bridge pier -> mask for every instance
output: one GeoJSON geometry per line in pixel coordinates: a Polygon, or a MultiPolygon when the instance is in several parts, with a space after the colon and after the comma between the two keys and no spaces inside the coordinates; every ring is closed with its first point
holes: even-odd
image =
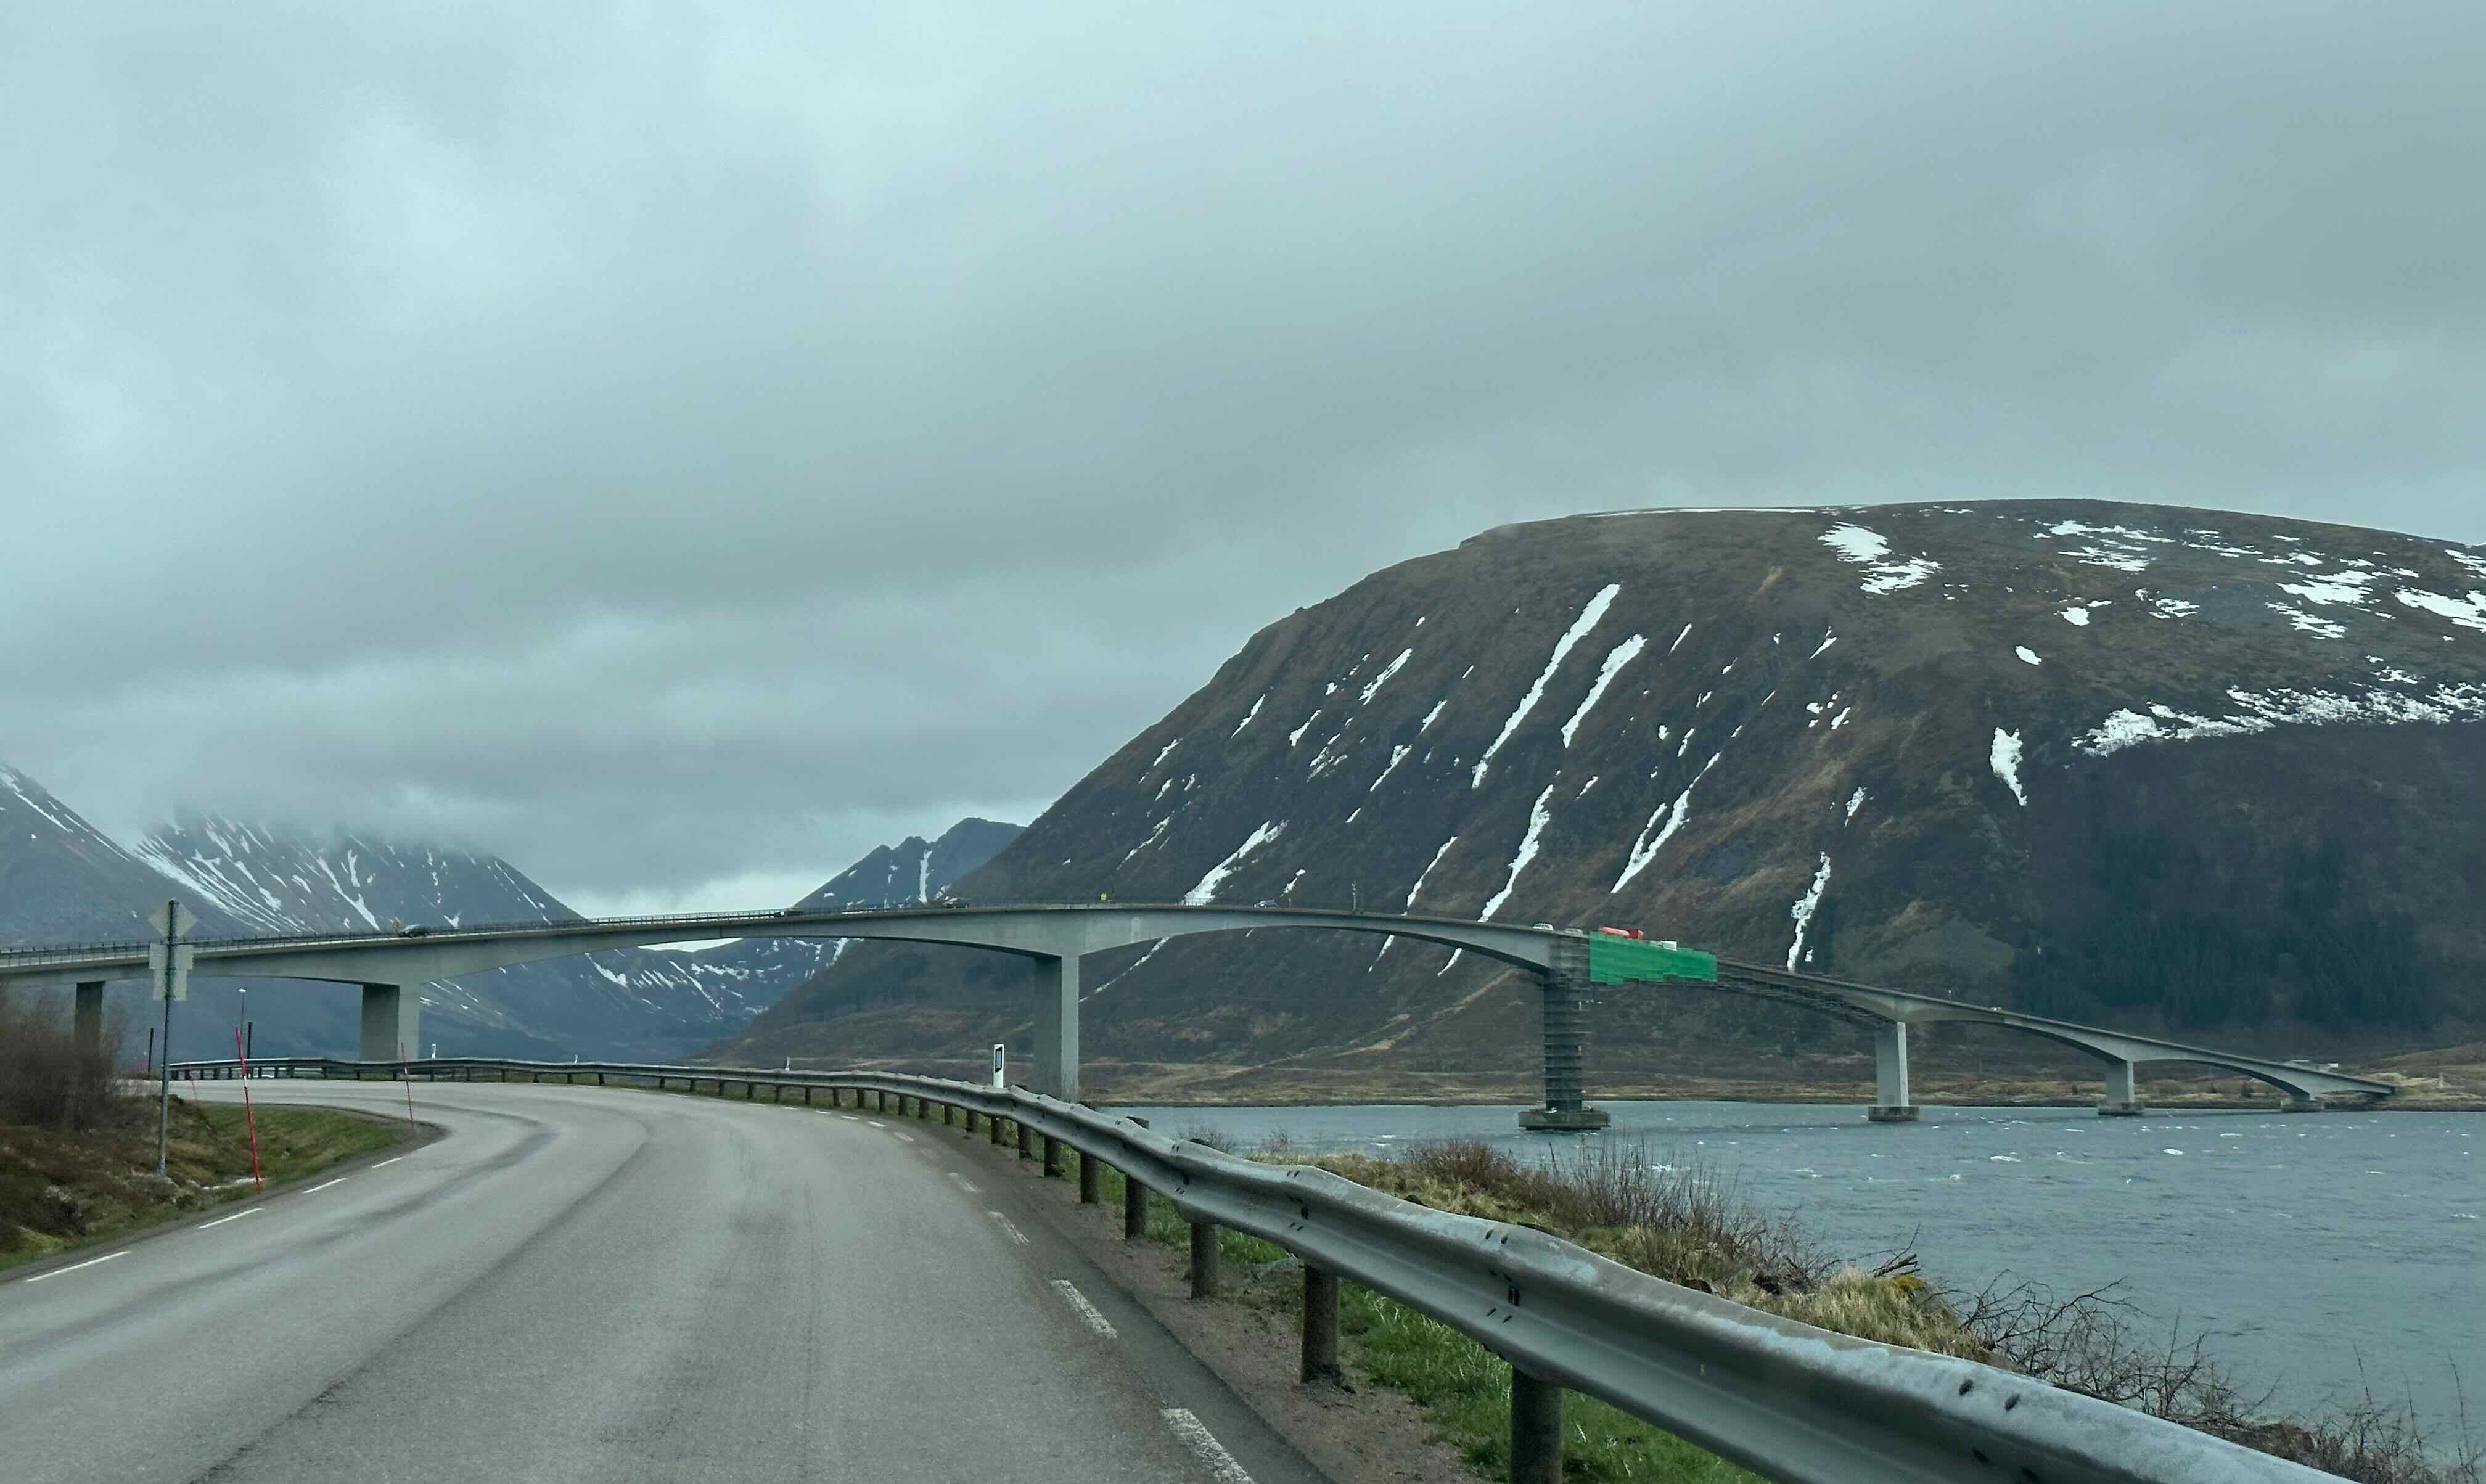
{"type": "Polygon", "coordinates": [[[408,1056],[419,1039],[420,994],[398,984],[361,983],[361,1011],[358,1059],[365,1061],[391,1061],[408,1056]]]}
{"type": "Polygon", "coordinates": [[[1612,1117],[1603,1110],[1587,1105],[1583,1088],[1582,1057],[1584,1015],[1581,1004],[1589,977],[1588,944],[1584,941],[1566,939],[1554,946],[1551,967],[1540,975],[1545,1100],[1541,1107],[1522,1110],[1517,1118],[1522,1129],[1536,1132],[1590,1132],[1608,1127],[1612,1117]]]}
{"type": "Polygon", "coordinates": [[[2303,1113],[2323,1111],[2326,1105],[2321,1097],[2290,1089],[2280,1103],[2279,1111],[2282,1113],[2303,1113]]]}
{"type": "Polygon", "coordinates": [[[1911,1102],[1907,1051],[1908,1028],[1906,1022],[1892,1021],[1878,1024],[1875,1032],[1876,1071],[1876,1102],[1866,1110],[1868,1121],[1879,1123],[1913,1122],[1919,1119],[1919,1108],[1911,1102]]]}
{"type": "Polygon", "coordinates": [[[2138,1099],[2135,1079],[2136,1063],[2128,1059],[2117,1058],[2110,1062],[2103,1098],[2096,1109],[2099,1116],[2141,1116],[2146,1111],[2138,1099]]]}
{"type": "Polygon", "coordinates": [[[1063,1102],[1080,1102],[1079,1001],[1080,981],[1079,955],[1075,952],[1039,960],[1039,988],[1035,1087],[1063,1102]]]}
{"type": "Polygon", "coordinates": [[[102,1036],[103,996],[105,981],[76,981],[74,988],[73,1012],[73,1043],[80,1056],[94,1057],[103,1055],[102,1036]]]}

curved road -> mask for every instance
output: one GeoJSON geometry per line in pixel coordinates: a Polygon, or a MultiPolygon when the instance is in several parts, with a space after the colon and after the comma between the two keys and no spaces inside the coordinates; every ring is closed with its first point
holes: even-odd
{"type": "MultiPolygon", "coordinates": [[[[935,1124],[596,1088],[439,1085],[416,1089],[417,1113],[446,1136],[68,1265],[0,1282],[0,1471],[14,1484],[440,1479],[1153,1481],[1314,1484],[1322,1477],[1055,1232],[1059,1197],[1031,1191],[995,1149],[935,1124]]],[[[404,1112],[400,1086],[266,1084],[261,1098],[404,1112]]]]}

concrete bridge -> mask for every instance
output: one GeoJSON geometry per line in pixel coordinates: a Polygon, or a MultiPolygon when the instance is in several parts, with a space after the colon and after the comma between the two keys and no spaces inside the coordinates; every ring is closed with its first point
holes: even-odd
{"type": "MultiPolygon", "coordinates": [[[[1590,940],[1584,931],[1447,918],[1283,907],[1084,902],[914,907],[865,911],[719,914],[433,929],[420,934],[357,934],[199,942],[194,975],[295,978],[357,984],[363,997],[359,1054],[364,1060],[400,1060],[419,1045],[419,988],[424,983],[580,952],[736,937],[896,940],[977,948],[1036,959],[1045,979],[1037,1013],[1036,1087],[1067,1101],[1080,1100],[1080,958],[1089,953],[1202,933],[1305,928],[1388,935],[1471,951],[1534,973],[1544,996],[1545,1105],[1522,1115],[1526,1126],[1552,1129],[1600,1128],[1606,1115],[1586,1104],[1580,1074],[1581,1003],[1590,981],[1590,940]]],[[[2108,1064],[2101,1113],[2139,1113],[2133,1068],[2146,1061],[2193,1061],[2257,1079],[2284,1091],[2288,1110],[2319,1108],[2324,1097],[2390,1095],[2390,1084],[1985,1006],[1719,960],[1714,974],[1720,990],[1785,1003],[1871,1026],[1877,1036],[1877,1097],[1867,1115],[1877,1121],[1910,1121],[1908,1027],[1948,1020],[1997,1025],[2072,1045],[2108,1064]]],[[[148,944],[0,950],[0,985],[73,985],[78,1033],[99,1039],[104,982],[147,976],[148,944]]]]}

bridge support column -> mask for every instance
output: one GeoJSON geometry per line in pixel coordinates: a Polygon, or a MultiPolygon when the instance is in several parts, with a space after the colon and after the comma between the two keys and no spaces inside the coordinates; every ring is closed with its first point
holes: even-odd
{"type": "Polygon", "coordinates": [[[2322,1099],[2318,1096],[2291,1089],[2284,1096],[2278,1111],[2284,1113],[2300,1113],[2324,1111],[2325,1105],[2322,1099]]]}
{"type": "Polygon", "coordinates": [[[73,1013],[73,1040],[76,1051],[82,1056],[97,1057],[103,1054],[102,1031],[104,981],[78,981],[74,987],[73,1013]]]}
{"type": "Polygon", "coordinates": [[[410,1055],[419,1038],[420,992],[398,984],[362,983],[359,1049],[358,1059],[366,1061],[391,1061],[410,1055]]]}
{"type": "Polygon", "coordinates": [[[1875,1034],[1876,1067],[1876,1103],[1867,1109],[1868,1120],[1874,1122],[1918,1122],[1919,1110],[1911,1101],[1907,1054],[1907,1024],[1893,1021],[1877,1025],[1875,1034]]]}
{"type": "Polygon", "coordinates": [[[2145,1111],[2137,1096],[2135,1073],[2136,1064],[2128,1059],[2117,1058],[2110,1063],[2107,1075],[2105,1091],[2096,1111],[2100,1116],[2141,1116],[2145,1111]]]}
{"type": "Polygon", "coordinates": [[[1040,961],[1035,1088],[1066,1103],[1080,1101],[1079,1000],[1080,986],[1079,956],[1074,953],[1040,961]]]}
{"type": "Polygon", "coordinates": [[[1540,1108],[1522,1110],[1517,1120],[1524,1130],[1542,1132],[1587,1132],[1604,1128],[1612,1121],[1607,1112],[1586,1104],[1581,1065],[1585,1017],[1581,1003],[1588,982],[1588,943],[1565,940],[1555,945],[1552,965],[1540,976],[1545,1101],[1540,1108]]]}

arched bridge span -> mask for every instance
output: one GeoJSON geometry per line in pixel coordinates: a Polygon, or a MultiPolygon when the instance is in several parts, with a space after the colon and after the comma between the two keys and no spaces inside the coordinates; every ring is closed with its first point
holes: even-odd
{"type": "MultiPolygon", "coordinates": [[[[1587,940],[1580,931],[1449,918],[1271,906],[1099,902],[914,907],[865,911],[723,914],[463,927],[407,934],[349,934],[201,942],[194,973],[210,976],[299,978],[359,984],[363,995],[361,1052],[366,1059],[389,1060],[419,1044],[419,984],[596,949],[740,937],[907,941],[974,948],[1035,958],[1049,970],[1039,1010],[1037,1085],[1069,1101],[1079,1097],[1080,958],[1089,953],[1202,933],[1306,928],[1389,935],[1462,949],[1533,972],[1546,987],[1548,1108],[1580,1113],[1578,993],[1588,976],[1587,940]]],[[[1874,1028],[1877,1047],[1877,1120],[1911,1118],[1906,1046],[1909,1026],[1947,1021],[1999,1025],[2072,1046],[2110,1064],[2104,1112],[2137,1111],[2131,1071],[2137,1062],[2178,1059],[2223,1068],[2279,1086],[2308,1108],[2324,1095],[2389,1095],[2389,1084],[1919,994],[1719,959],[1716,987],[1826,1012],[1874,1028]]],[[[0,980],[71,982],[78,986],[81,1025],[87,1024],[90,990],[98,1013],[102,980],[145,975],[147,945],[0,952],[0,980]]],[[[1548,1126],[1594,1126],[1584,1118],[1548,1126]]]]}

